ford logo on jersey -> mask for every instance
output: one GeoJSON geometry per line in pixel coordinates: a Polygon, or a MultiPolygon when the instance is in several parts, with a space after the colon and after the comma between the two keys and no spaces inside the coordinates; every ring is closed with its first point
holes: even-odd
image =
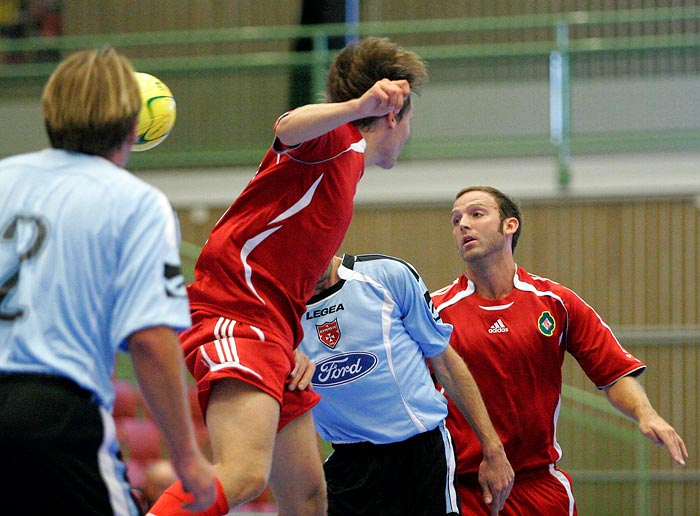
{"type": "Polygon", "coordinates": [[[375,368],[378,362],[377,356],[368,352],[350,352],[333,356],[316,363],[316,368],[312,380],[312,385],[320,387],[331,387],[344,384],[358,379],[367,374],[375,368]]]}

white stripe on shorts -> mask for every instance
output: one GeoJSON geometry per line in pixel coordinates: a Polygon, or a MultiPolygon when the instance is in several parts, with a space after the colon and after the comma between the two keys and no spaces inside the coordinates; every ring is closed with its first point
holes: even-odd
{"type": "MultiPolygon", "coordinates": [[[[218,360],[213,360],[206,352],[205,345],[199,346],[202,356],[208,365],[210,370],[213,371],[229,368],[236,368],[252,374],[261,379],[263,378],[259,373],[241,364],[236,345],[234,336],[235,320],[220,317],[215,326],[214,331],[214,342],[218,360]]],[[[261,341],[264,341],[264,333],[258,328],[251,326],[250,327],[259,337],[261,341]]]]}
{"type": "Polygon", "coordinates": [[[571,485],[567,477],[558,470],[556,469],[554,464],[549,464],[549,473],[553,476],[562,484],[566,491],[569,499],[569,515],[573,516],[575,503],[571,485]]]}
{"type": "Polygon", "coordinates": [[[439,426],[444,444],[446,464],[446,479],[445,492],[446,514],[453,513],[461,513],[461,510],[455,486],[456,462],[451,436],[443,421],[439,426]]]}

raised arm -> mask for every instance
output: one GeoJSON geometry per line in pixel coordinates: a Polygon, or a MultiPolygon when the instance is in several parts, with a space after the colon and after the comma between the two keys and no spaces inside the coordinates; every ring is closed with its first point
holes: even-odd
{"type": "Polygon", "coordinates": [[[185,491],[194,495],[194,500],[187,507],[195,511],[204,510],[214,503],[215,499],[214,469],[201,452],[196,442],[194,428],[186,395],[186,385],[180,345],[176,333],[170,328],[161,326],[145,329],[134,333],[129,340],[129,349],[138,383],[150,410],[164,436],[169,448],[174,469],[181,480],[185,491]]]}
{"type": "Polygon", "coordinates": [[[659,446],[665,446],[671,457],[680,465],[685,465],[685,460],[688,456],[685,444],[674,428],[661,417],[652,406],[642,385],[634,378],[630,376],[625,376],[606,389],[605,392],[611,404],[621,412],[637,422],[641,433],[659,446]]]}
{"type": "Polygon", "coordinates": [[[512,488],[514,479],[514,472],[506,457],[503,445],[493,426],[476,383],[464,362],[450,345],[444,352],[430,360],[437,379],[472,427],[481,444],[483,452],[483,459],[479,471],[479,480],[483,490],[486,503],[491,505],[491,511],[494,516],[501,510],[512,488]]]}
{"type": "Polygon", "coordinates": [[[410,94],[410,87],[408,81],[404,80],[393,81],[386,79],[381,79],[359,98],[337,103],[331,103],[309,104],[295,109],[279,120],[276,127],[276,136],[285,146],[294,146],[322,135],[346,123],[368,117],[382,116],[392,112],[397,114],[403,106],[405,98],[410,94]]]}

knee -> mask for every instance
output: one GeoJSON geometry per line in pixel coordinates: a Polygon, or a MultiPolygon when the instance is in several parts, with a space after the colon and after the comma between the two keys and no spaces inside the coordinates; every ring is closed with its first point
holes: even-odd
{"type": "Polygon", "coordinates": [[[327,495],[325,482],[322,478],[319,482],[307,482],[302,485],[297,484],[293,490],[289,489],[283,489],[279,495],[272,487],[277,499],[279,515],[283,516],[303,514],[313,516],[327,516],[327,495]]]}
{"type": "Polygon", "coordinates": [[[218,475],[227,499],[229,506],[232,508],[258,497],[264,490],[267,484],[268,478],[267,473],[263,469],[251,468],[247,468],[244,470],[230,471],[222,471],[218,475]]]}
{"type": "Polygon", "coordinates": [[[327,494],[325,481],[322,478],[321,481],[310,484],[306,484],[305,489],[301,489],[298,494],[304,504],[320,507],[325,507],[327,503],[327,494]]]}
{"type": "Polygon", "coordinates": [[[308,498],[314,501],[321,507],[325,508],[327,504],[327,487],[325,479],[322,478],[312,486],[309,490],[307,494],[308,498]]]}
{"type": "Polygon", "coordinates": [[[242,498],[239,503],[241,503],[252,500],[262,494],[268,482],[268,476],[260,472],[249,472],[243,476],[240,483],[242,491],[240,494],[242,498]]]}

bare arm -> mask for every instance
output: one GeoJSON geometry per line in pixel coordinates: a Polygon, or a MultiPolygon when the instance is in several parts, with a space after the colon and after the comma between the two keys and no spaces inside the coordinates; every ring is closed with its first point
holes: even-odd
{"type": "Polygon", "coordinates": [[[630,376],[625,376],[609,387],[605,391],[610,403],[621,412],[638,423],[641,433],[659,446],[665,446],[671,457],[680,465],[686,465],[684,460],[688,455],[684,441],[677,433],[675,429],[662,418],[652,406],[642,385],[634,378],[630,376]]]}
{"type": "Polygon", "coordinates": [[[282,143],[288,146],[294,146],[322,135],[346,123],[372,116],[382,116],[392,112],[397,114],[403,106],[404,100],[410,93],[409,83],[405,80],[391,81],[387,79],[381,79],[359,98],[337,103],[308,104],[292,111],[278,122],[276,129],[276,135],[282,143]]]}
{"type": "Polygon", "coordinates": [[[195,439],[194,428],[186,395],[186,385],[181,351],[177,335],[171,328],[161,326],[146,329],[136,332],[129,338],[129,349],[138,383],[150,410],[168,444],[173,465],[178,476],[182,481],[185,491],[194,495],[194,501],[187,507],[200,512],[213,504],[215,500],[214,470],[200,450],[195,439]]]}
{"type": "Polygon", "coordinates": [[[502,508],[513,486],[514,474],[511,466],[506,457],[502,443],[493,426],[476,383],[465,363],[452,347],[448,346],[444,352],[437,356],[430,359],[437,379],[465,417],[475,432],[481,444],[483,452],[483,459],[479,471],[479,480],[483,490],[486,503],[491,504],[491,510],[494,515],[502,508]]]}

